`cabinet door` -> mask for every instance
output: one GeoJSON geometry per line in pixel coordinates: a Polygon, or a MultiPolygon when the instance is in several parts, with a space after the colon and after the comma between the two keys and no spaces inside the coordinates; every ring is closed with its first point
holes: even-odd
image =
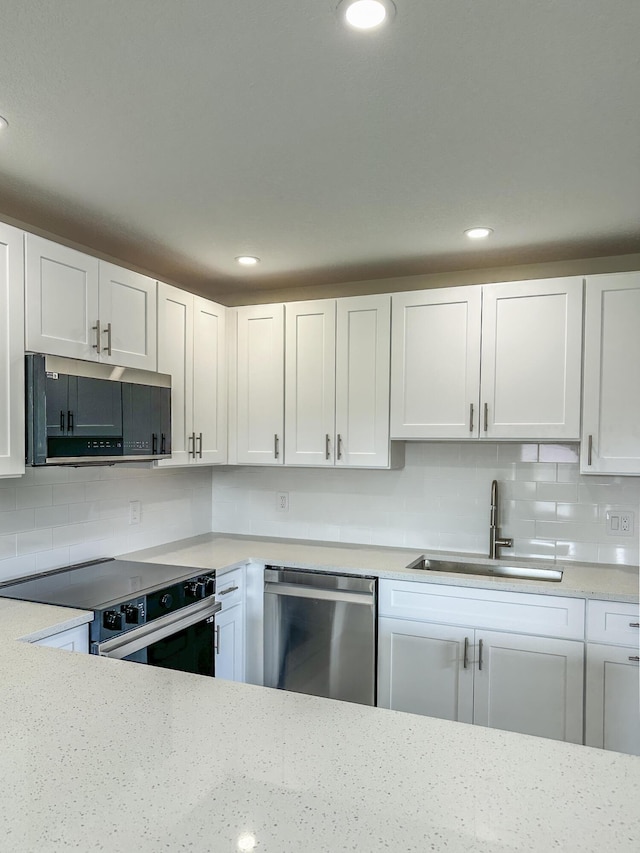
{"type": "Polygon", "coordinates": [[[621,647],[588,643],[587,651],[585,719],[585,743],[589,746],[598,747],[636,755],[640,755],[640,672],[638,658],[638,647],[621,647]]]}
{"type": "Polygon", "coordinates": [[[391,429],[391,437],[399,439],[478,438],[478,410],[480,367],[481,289],[476,286],[448,288],[392,295],[391,429]]]}
{"type": "Polygon", "coordinates": [[[334,299],[286,304],[285,354],[285,460],[286,464],[329,466],[334,465],[335,399],[335,327],[336,307],[334,299]]]}
{"type": "Polygon", "coordinates": [[[35,642],[34,645],[37,645],[60,649],[74,652],[87,654],[89,650],[88,645],[88,626],[85,624],[59,633],[35,642]]]}
{"type": "Polygon", "coordinates": [[[577,743],[583,743],[583,676],[584,644],[578,641],[553,639],[496,632],[476,631],[476,666],[474,694],[474,724],[577,743]]]}
{"type": "Polygon", "coordinates": [[[451,720],[471,723],[473,719],[473,662],[470,657],[474,630],[384,617],[379,619],[378,658],[378,706],[451,720]]]}
{"type": "Polygon", "coordinates": [[[482,332],[481,437],[491,439],[578,439],[580,427],[580,395],[582,344],[582,302],[583,282],[581,278],[563,278],[489,285],[483,286],[482,332]]]}
{"type": "Polygon", "coordinates": [[[23,258],[23,233],[17,229],[0,223],[0,476],[19,476],[25,472],[24,377],[24,281],[23,258]]]}
{"type": "Polygon", "coordinates": [[[31,234],[26,234],[26,348],[30,351],[96,361],[98,346],[96,329],[98,318],[98,260],[72,249],[43,239],[31,234]]]}
{"type": "Polygon", "coordinates": [[[227,461],[227,393],[225,328],[226,308],[196,295],[193,301],[193,430],[196,435],[195,443],[196,461],[204,464],[223,463],[227,461]]]}
{"type": "Polygon", "coordinates": [[[237,310],[237,463],[256,464],[283,464],[284,454],[284,304],[242,307],[237,310]]]}
{"type": "Polygon", "coordinates": [[[157,466],[186,465],[193,456],[192,426],[193,412],[193,295],[159,282],[158,287],[158,370],[162,373],[170,374],[172,378],[171,405],[172,445],[172,459],[158,461],[157,466]]]}
{"type": "Polygon", "coordinates": [[[640,474],[640,272],[596,276],[586,279],[585,360],[581,457],[581,473],[640,474]]]}
{"type": "Polygon", "coordinates": [[[244,681],[244,631],[243,608],[241,604],[221,611],[215,616],[216,638],[215,677],[240,682],[244,681]]]}
{"type": "Polygon", "coordinates": [[[385,295],[338,299],[336,305],[337,310],[336,363],[336,466],[387,467],[389,463],[389,382],[390,360],[390,297],[385,295]]]}
{"type": "Polygon", "coordinates": [[[99,265],[99,313],[101,328],[101,361],[133,368],[156,370],[157,360],[156,328],[157,324],[157,308],[156,281],[140,274],[100,260],[99,265]]]}

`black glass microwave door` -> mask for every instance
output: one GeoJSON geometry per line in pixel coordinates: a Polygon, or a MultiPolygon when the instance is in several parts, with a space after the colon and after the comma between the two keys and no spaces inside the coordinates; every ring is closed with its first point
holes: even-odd
{"type": "Polygon", "coordinates": [[[123,407],[123,433],[125,441],[125,455],[149,455],[170,454],[169,434],[170,428],[170,389],[153,386],[123,383],[122,387],[123,407]]]}
{"type": "Polygon", "coordinates": [[[67,434],[69,407],[69,376],[60,374],[58,378],[46,377],[45,383],[46,393],[46,407],[47,437],[59,437],[67,434]]]}
{"type": "Polygon", "coordinates": [[[72,423],[67,427],[69,433],[77,437],[122,437],[122,400],[121,383],[102,379],[88,378],[69,376],[69,409],[72,414],[72,423]]]}

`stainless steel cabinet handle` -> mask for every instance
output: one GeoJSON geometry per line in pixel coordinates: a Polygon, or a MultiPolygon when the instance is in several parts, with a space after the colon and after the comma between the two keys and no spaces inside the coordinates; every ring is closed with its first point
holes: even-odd
{"type": "Polygon", "coordinates": [[[480,672],[482,670],[483,662],[483,641],[481,638],[479,641],[479,668],[480,672]]]}
{"type": "Polygon", "coordinates": [[[470,405],[469,424],[469,428],[470,432],[473,432],[474,422],[473,418],[474,412],[474,405],[472,402],[470,405]]]}
{"type": "Polygon", "coordinates": [[[103,347],[103,351],[105,351],[109,357],[112,355],[112,324],[109,322],[106,329],[102,333],[107,335],[107,346],[103,347]]]}
{"type": "Polygon", "coordinates": [[[225,589],[218,592],[217,595],[222,596],[238,590],[240,588],[236,585],[225,589]]]}
{"type": "Polygon", "coordinates": [[[92,327],[92,330],[96,331],[96,343],[92,346],[99,354],[101,345],[101,341],[100,320],[96,320],[96,325],[92,327]]]}
{"type": "Polygon", "coordinates": [[[640,622],[630,622],[629,625],[629,627],[634,628],[640,628],[640,622]]]}
{"type": "Polygon", "coordinates": [[[278,434],[274,434],[274,458],[277,459],[279,458],[279,438],[278,434]]]}
{"type": "Polygon", "coordinates": [[[640,662],[640,656],[636,655],[634,656],[629,656],[629,661],[634,662],[640,662]]]}
{"type": "Polygon", "coordinates": [[[469,638],[465,636],[464,641],[463,663],[463,667],[465,670],[468,666],[468,656],[469,638]]]}
{"type": "Polygon", "coordinates": [[[588,437],[588,444],[587,465],[590,466],[592,465],[592,458],[593,440],[593,436],[590,434],[588,437]]]}
{"type": "Polygon", "coordinates": [[[216,624],[215,631],[215,635],[214,648],[216,654],[220,654],[220,627],[216,624]]]}
{"type": "Polygon", "coordinates": [[[485,401],[484,406],[484,431],[487,432],[488,430],[488,405],[485,401]]]}
{"type": "Polygon", "coordinates": [[[329,434],[326,434],[325,439],[325,457],[328,461],[330,458],[330,438],[329,434]]]}
{"type": "Polygon", "coordinates": [[[337,458],[338,460],[342,459],[342,439],[341,434],[337,433],[337,458]]]}
{"type": "Polygon", "coordinates": [[[195,432],[188,437],[188,457],[193,457],[195,460],[195,432]]]}
{"type": "MultiPolygon", "coordinates": [[[[198,436],[198,456],[201,460],[203,457],[203,434],[201,431],[198,436]]],[[[195,457],[195,444],[194,446],[194,459],[195,457]]]]}

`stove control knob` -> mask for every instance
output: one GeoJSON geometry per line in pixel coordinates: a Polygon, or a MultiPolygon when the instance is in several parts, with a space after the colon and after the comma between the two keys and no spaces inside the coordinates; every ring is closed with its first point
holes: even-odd
{"type": "Polygon", "coordinates": [[[206,575],[203,579],[205,586],[205,595],[208,596],[215,594],[216,585],[215,582],[215,575],[206,575]]]}
{"type": "Polygon", "coordinates": [[[168,610],[172,607],[173,601],[173,596],[169,593],[165,593],[160,600],[160,604],[163,608],[168,610]]]}
{"type": "Polygon", "coordinates": [[[123,605],[121,608],[125,618],[125,622],[128,624],[138,624],[140,620],[140,609],[135,605],[130,604],[128,605],[123,605]]]}
{"type": "Polygon", "coordinates": [[[103,618],[103,627],[108,630],[121,631],[123,628],[123,613],[114,610],[104,611],[103,618]]]}
{"type": "Polygon", "coordinates": [[[184,584],[184,590],[185,594],[188,598],[201,599],[205,596],[205,583],[201,580],[197,580],[195,581],[190,581],[184,584]]]}

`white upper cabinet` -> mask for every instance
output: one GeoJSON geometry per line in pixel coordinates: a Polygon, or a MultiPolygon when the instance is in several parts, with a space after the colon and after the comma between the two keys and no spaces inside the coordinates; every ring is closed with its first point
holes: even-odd
{"type": "Polygon", "coordinates": [[[560,278],[546,280],[487,285],[483,286],[481,380],[481,438],[578,440],[580,434],[580,399],[582,344],[582,278],[560,278]]]}
{"type": "Polygon", "coordinates": [[[286,304],[285,423],[285,464],[333,466],[334,462],[335,390],[335,365],[336,305],[333,299],[286,304]]]}
{"type": "Polygon", "coordinates": [[[285,460],[286,464],[357,467],[389,467],[389,429],[390,296],[384,295],[286,304],[285,389],[285,460]]]}
{"type": "Polygon", "coordinates": [[[0,223],[0,476],[19,476],[25,472],[24,403],[24,282],[23,259],[23,233],[17,229],[0,223]]]}
{"type": "Polygon", "coordinates": [[[476,286],[437,289],[392,295],[391,429],[391,437],[397,439],[478,438],[478,409],[480,370],[481,288],[476,286]]]}
{"type": "Polygon", "coordinates": [[[102,345],[100,357],[104,362],[150,370],[156,370],[157,347],[156,342],[157,311],[156,280],[100,260],[99,265],[99,314],[102,345]]]}
{"type": "Polygon", "coordinates": [[[567,278],[431,290],[393,295],[391,418],[391,438],[436,439],[478,439],[563,440],[579,438],[582,323],[582,278],[567,278]]]}
{"type": "Polygon", "coordinates": [[[337,299],[336,369],[335,462],[338,466],[386,467],[389,463],[390,325],[391,302],[388,295],[337,299]]]}
{"type": "Polygon", "coordinates": [[[88,360],[97,360],[99,347],[103,346],[103,336],[98,334],[99,307],[98,298],[99,264],[98,260],[75,250],[41,238],[27,233],[26,238],[26,350],[88,360]]]}
{"type": "Polygon", "coordinates": [[[27,350],[87,360],[96,360],[134,368],[156,370],[156,287],[154,281],[142,275],[93,258],[85,254],[30,234],[26,234],[26,346],[27,350]]]}
{"type": "Polygon", "coordinates": [[[640,474],[640,273],[632,272],[588,277],[586,288],[585,347],[582,438],[581,445],[581,473],[640,474]]]}
{"type": "Polygon", "coordinates": [[[158,283],[158,370],[172,376],[172,458],[156,463],[162,467],[190,464],[214,464],[227,462],[226,434],[226,353],[225,326],[226,308],[163,283],[158,283]]]}
{"type": "Polygon", "coordinates": [[[282,464],[284,460],[284,304],[265,305],[236,308],[237,332],[235,383],[236,451],[238,463],[253,464],[282,464]]]}

